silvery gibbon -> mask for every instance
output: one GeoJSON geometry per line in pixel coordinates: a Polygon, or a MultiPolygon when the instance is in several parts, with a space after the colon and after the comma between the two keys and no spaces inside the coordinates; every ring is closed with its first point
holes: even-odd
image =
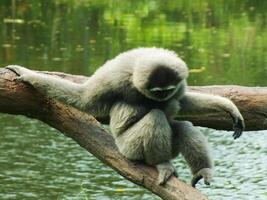
{"type": "Polygon", "coordinates": [[[199,180],[203,178],[205,183],[209,184],[211,180],[213,171],[213,164],[208,145],[205,138],[202,133],[198,130],[190,122],[174,120],[180,111],[185,112],[191,112],[204,113],[209,110],[216,111],[225,111],[232,117],[234,125],[234,139],[240,137],[244,128],[244,121],[242,116],[236,106],[229,100],[223,97],[186,91],[187,87],[186,81],[189,72],[185,63],[172,51],[160,48],[151,47],[153,48],[137,48],[120,54],[113,59],[109,60],[94,73],[85,83],[79,84],[70,81],[39,73],[20,66],[12,65],[7,67],[18,75],[18,79],[28,83],[41,92],[49,97],[54,98],[67,104],[89,113],[98,118],[110,116],[110,128],[119,151],[127,158],[134,161],[144,161],[146,164],[155,166],[159,172],[158,183],[163,184],[168,180],[171,175],[178,175],[170,160],[175,157],[181,152],[190,167],[193,177],[191,184],[194,186],[199,180]]]}

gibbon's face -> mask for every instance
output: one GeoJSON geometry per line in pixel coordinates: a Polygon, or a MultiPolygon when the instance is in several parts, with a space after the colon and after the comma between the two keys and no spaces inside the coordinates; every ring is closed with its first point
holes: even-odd
{"type": "Polygon", "coordinates": [[[135,50],[140,52],[134,59],[133,84],[139,92],[148,98],[157,101],[165,101],[171,98],[178,91],[180,87],[184,85],[184,81],[188,76],[188,69],[184,61],[180,58],[173,52],[165,49],[157,48],[143,48],[135,50]]]}
{"type": "Polygon", "coordinates": [[[145,87],[147,96],[155,100],[159,101],[163,101],[167,100],[173,96],[177,91],[179,88],[180,84],[183,79],[183,78],[178,76],[180,75],[172,69],[164,66],[158,66],[158,67],[154,69],[148,77],[148,80],[145,87]]]}

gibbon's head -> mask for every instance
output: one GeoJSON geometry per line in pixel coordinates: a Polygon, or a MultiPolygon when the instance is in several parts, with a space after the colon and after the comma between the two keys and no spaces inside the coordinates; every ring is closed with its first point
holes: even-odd
{"type": "Polygon", "coordinates": [[[137,90],[147,97],[154,100],[159,101],[164,101],[170,99],[178,90],[183,84],[183,80],[188,77],[188,69],[184,61],[183,61],[173,52],[165,49],[155,48],[139,48],[140,54],[134,58],[135,62],[134,64],[133,79],[133,83],[137,90]]]}

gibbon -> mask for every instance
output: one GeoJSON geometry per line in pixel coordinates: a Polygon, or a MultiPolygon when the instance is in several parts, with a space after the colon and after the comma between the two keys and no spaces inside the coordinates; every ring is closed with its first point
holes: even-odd
{"type": "Polygon", "coordinates": [[[156,167],[159,172],[158,183],[163,184],[167,181],[172,174],[178,175],[170,160],[181,153],[189,165],[193,175],[192,186],[194,186],[202,177],[207,185],[212,179],[213,164],[208,145],[204,136],[190,122],[174,120],[180,111],[185,112],[194,112],[206,114],[207,110],[218,111],[225,111],[232,117],[234,125],[234,139],[240,137],[244,128],[244,121],[242,116],[237,108],[229,99],[218,96],[192,92],[188,92],[186,80],[188,76],[188,69],[185,63],[172,51],[160,48],[152,48],[137,48],[120,54],[114,58],[108,61],[95,72],[85,83],[79,84],[70,81],[39,73],[20,66],[12,65],[7,67],[18,75],[17,79],[28,83],[41,92],[51,98],[54,98],[67,104],[89,113],[98,118],[110,117],[110,125],[111,131],[119,151],[128,159],[138,161],[143,161],[148,164],[156,167]]]}

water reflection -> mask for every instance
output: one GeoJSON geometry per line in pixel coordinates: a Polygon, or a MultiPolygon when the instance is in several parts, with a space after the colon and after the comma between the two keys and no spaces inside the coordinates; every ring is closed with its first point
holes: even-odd
{"type": "MultiPolygon", "coordinates": [[[[11,64],[19,64],[40,70],[64,71],[71,73],[90,74],[108,59],[128,49],[140,46],[158,46],[173,49],[185,60],[192,71],[189,81],[191,85],[229,84],[254,85],[266,86],[267,66],[267,45],[266,12],[267,2],[243,0],[227,1],[197,0],[193,3],[185,0],[177,1],[168,0],[126,1],[122,2],[117,0],[81,0],[73,1],[51,0],[42,1],[38,0],[17,1],[13,0],[0,0],[0,45],[1,49],[0,58],[0,66],[11,64]]],[[[0,179],[1,183],[0,192],[0,199],[128,199],[158,199],[154,195],[122,178],[78,146],[74,142],[39,122],[21,117],[16,117],[5,115],[0,115],[0,179]]],[[[202,129],[209,138],[215,158],[216,172],[213,185],[209,188],[199,184],[199,188],[212,199],[257,199],[261,200],[267,198],[266,187],[266,150],[267,132],[245,134],[239,140],[233,141],[229,134],[207,129],[202,129]]],[[[182,180],[189,182],[191,177],[183,159],[178,158],[175,163],[182,180]]]]}
{"type": "Polygon", "coordinates": [[[152,197],[150,193],[118,176],[114,171],[107,167],[80,147],[73,141],[60,134],[55,130],[35,120],[29,120],[24,117],[17,117],[6,115],[0,115],[0,127],[4,127],[0,131],[0,141],[2,141],[0,148],[0,163],[1,169],[0,174],[1,184],[6,187],[0,187],[0,199],[58,199],[109,199],[120,198],[125,199],[130,196],[134,196],[134,199],[148,199],[152,197]]]}
{"type": "MultiPolygon", "coordinates": [[[[1,168],[0,173],[1,184],[6,187],[0,187],[0,198],[4,200],[17,199],[100,199],[137,199],[159,199],[147,191],[125,180],[80,147],[76,143],[59,133],[55,130],[35,120],[29,120],[24,117],[17,117],[6,115],[0,115],[0,141],[2,141],[0,148],[0,164],[1,168]]],[[[203,133],[208,136],[209,142],[212,146],[215,163],[216,174],[212,185],[208,187],[201,183],[197,186],[202,192],[208,195],[210,200],[225,199],[257,199],[262,200],[267,197],[266,190],[267,181],[266,180],[267,132],[252,132],[248,134],[244,134],[239,140],[234,141],[231,136],[225,132],[214,131],[210,129],[202,129],[203,133]]],[[[191,178],[189,170],[182,158],[178,157],[175,161],[175,165],[179,173],[179,178],[189,183],[191,178]]]]}
{"type": "Polygon", "coordinates": [[[0,43],[2,47],[2,54],[0,54],[0,62],[2,66],[12,63],[22,64],[37,69],[54,70],[75,73],[90,74],[108,59],[125,50],[139,46],[158,46],[172,49],[179,53],[181,57],[185,59],[190,68],[202,68],[207,69],[202,73],[191,74],[190,83],[195,85],[216,84],[266,85],[267,65],[267,48],[266,12],[263,8],[267,6],[267,2],[261,1],[242,1],[238,0],[232,1],[196,1],[192,4],[185,0],[179,1],[162,1],[158,0],[140,1],[127,1],[122,4],[118,0],[108,1],[74,1],[48,0],[44,2],[35,0],[23,1],[5,1],[0,2],[0,18],[4,20],[0,21],[0,43]]]}

